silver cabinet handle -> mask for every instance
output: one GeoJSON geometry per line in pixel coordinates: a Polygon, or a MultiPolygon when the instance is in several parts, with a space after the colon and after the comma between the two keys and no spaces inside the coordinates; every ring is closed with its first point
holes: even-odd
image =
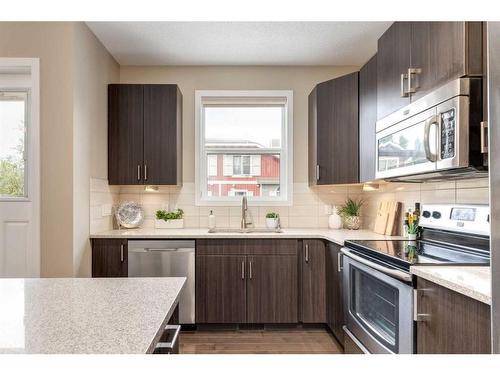
{"type": "Polygon", "coordinates": [[[168,325],[165,327],[165,331],[174,331],[171,341],[167,342],[160,342],[156,344],[155,349],[166,349],[170,350],[173,349],[177,342],[181,329],[181,325],[168,325]]]}
{"type": "Polygon", "coordinates": [[[414,88],[412,85],[412,76],[417,74],[421,74],[422,70],[419,68],[408,68],[408,72],[407,76],[408,82],[408,89],[406,93],[408,94],[415,93],[419,87],[417,81],[417,84],[414,88]]]}
{"type": "Polygon", "coordinates": [[[147,164],[144,164],[144,180],[147,180],[148,179],[147,164]]]}
{"type": "Polygon", "coordinates": [[[408,97],[409,95],[407,91],[405,89],[405,79],[407,79],[407,75],[408,74],[402,73],[400,77],[400,96],[403,97],[408,97]]]}
{"type": "Polygon", "coordinates": [[[340,252],[338,252],[337,267],[337,271],[340,273],[342,270],[342,253],[340,252]]]}
{"type": "Polygon", "coordinates": [[[307,244],[305,244],[305,262],[308,263],[309,261],[309,245],[307,244]]]}
{"type": "Polygon", "coordinates": [[[245,279],[245,263],[243,260],[241,263],[241,278],[244,279],[245,279]]]}
{"type": "Polygon", "coordinates": [[[488,122],[483,120],[480,124],[480,128],[481,148],[481,153],[488,153],[488,122]]]}
{"type": "Polygon", "coordinates": [[[434,115],[430,117],[425,121],[424,130],[424,147],[426,158],[431,162],[436,162],[437,158],[437,155],[432,153],[430,149],[430,129],[432,125],[439,125],[440,118],[436,115],[434,115]]]}
{"type": "Polygon", "coordinates": [[[316,180],[319,181],[320,177],[320,167],[318,163],[316,166],[316,180]]]}
{"type": "Polygon", "coordinates": [[[422,321],[428,321],[430,317],[430,314],[418,313],[418,293],[425,291],[422,289],[414,289],[413,292],[413,320],[417,322],[422,321]]]}
{"type": "Polygon", "coordinates": [[[141,165],[137,165],[137,180],[140,181],[141,179],[141,165]]]}
{"type": "Polygon", "coordinates": [[[124,244],[121,244],[120,247],[120,261],[123,262],[124,262],[124,244]]]}
{"type": "Polygon", "coordinates": [[[249,279],[252,279],[253,278],[252,267],[252,261],[250,261],[249,264],[249,279]]]}

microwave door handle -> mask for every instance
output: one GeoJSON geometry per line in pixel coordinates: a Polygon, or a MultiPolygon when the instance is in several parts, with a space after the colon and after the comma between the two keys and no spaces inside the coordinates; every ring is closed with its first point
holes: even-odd
{"type": "Polygon", "coordinates": [[[425,121],[424,130],[424,147],[426,158],[431,162],[436,162],[437,160],[437,155],[431,152],[430,147],[430,134],[431,126],[435,124],[436,125],[440,124],[439,123],[439,117],[436,115],[434,115],[430,117],[425,121]]]}
{"type": "Polygon", "coordinates": [[[346,248],[342,248],[341,251],[344,255],[356,261],[365,265],[381,272],[388,275],[403,281],[410,282],[412,281],[412,275],[404,272],[386,267],[370,261],[364,258],[354,254],[346,248]]]}

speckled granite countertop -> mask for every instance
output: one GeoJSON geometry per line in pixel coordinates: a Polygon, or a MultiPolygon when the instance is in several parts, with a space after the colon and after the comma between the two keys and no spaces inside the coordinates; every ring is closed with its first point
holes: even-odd
{"type": "Polygon", "coordinates": [[[491,304],[491,270],[489,266],[412,266],[410,270],[414,275],[425,279],[487,304],[491,304]]]}
{"type": "Polygon", "coordinates": [[[153,229],[139,228],[141,229],[115,230],[107,231],[91,235],[90,238],[117,238],[140,239],[186,239],[209,238],[321,238],[338,244],[343,246],[345,240],[382,239],[398,239],[401,237],[394,237],[377,234],[368,230],[350,230],[342,229],[336,230],[326,229],[306,229],[286,228],[280,233],[255,233],[208,233],[208,229],[191,229],[187,228],[181,229],[153,229]]]}
{"type": "Polygon", "coordinates": [[[71,278],[21,279],[0,279],[0,353],[77,353],[142,354],[152,351],[164,328],[171,316],[178,302],[179,294],[183,287],[186,279],[182,277],[175,278],[71,278]]]}

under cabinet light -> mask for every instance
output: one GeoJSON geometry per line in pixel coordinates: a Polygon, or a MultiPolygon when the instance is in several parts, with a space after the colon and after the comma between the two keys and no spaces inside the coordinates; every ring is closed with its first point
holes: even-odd
{"type": "Polygon", "coordinates": [[[147,192],[158,192],[159,190],[158,186],[150,185],[146,185],[144,189],[147,192]]]}

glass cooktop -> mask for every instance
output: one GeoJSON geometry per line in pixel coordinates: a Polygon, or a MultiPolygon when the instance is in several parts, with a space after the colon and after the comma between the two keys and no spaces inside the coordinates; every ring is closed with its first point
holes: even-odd
{"type": "Polygon", "coordinates": [[[385,258],[385,260],[392,261],[408,267],[415,264],[423,265],[426,264],[431,264],[470,265],[488,265],[490,262],[490,257],[488,252],[472,250],[430,242],[422,241],[386,240],[355,240],[346,242],[345,246],[347,247],[372,256],[385,258]]]}

